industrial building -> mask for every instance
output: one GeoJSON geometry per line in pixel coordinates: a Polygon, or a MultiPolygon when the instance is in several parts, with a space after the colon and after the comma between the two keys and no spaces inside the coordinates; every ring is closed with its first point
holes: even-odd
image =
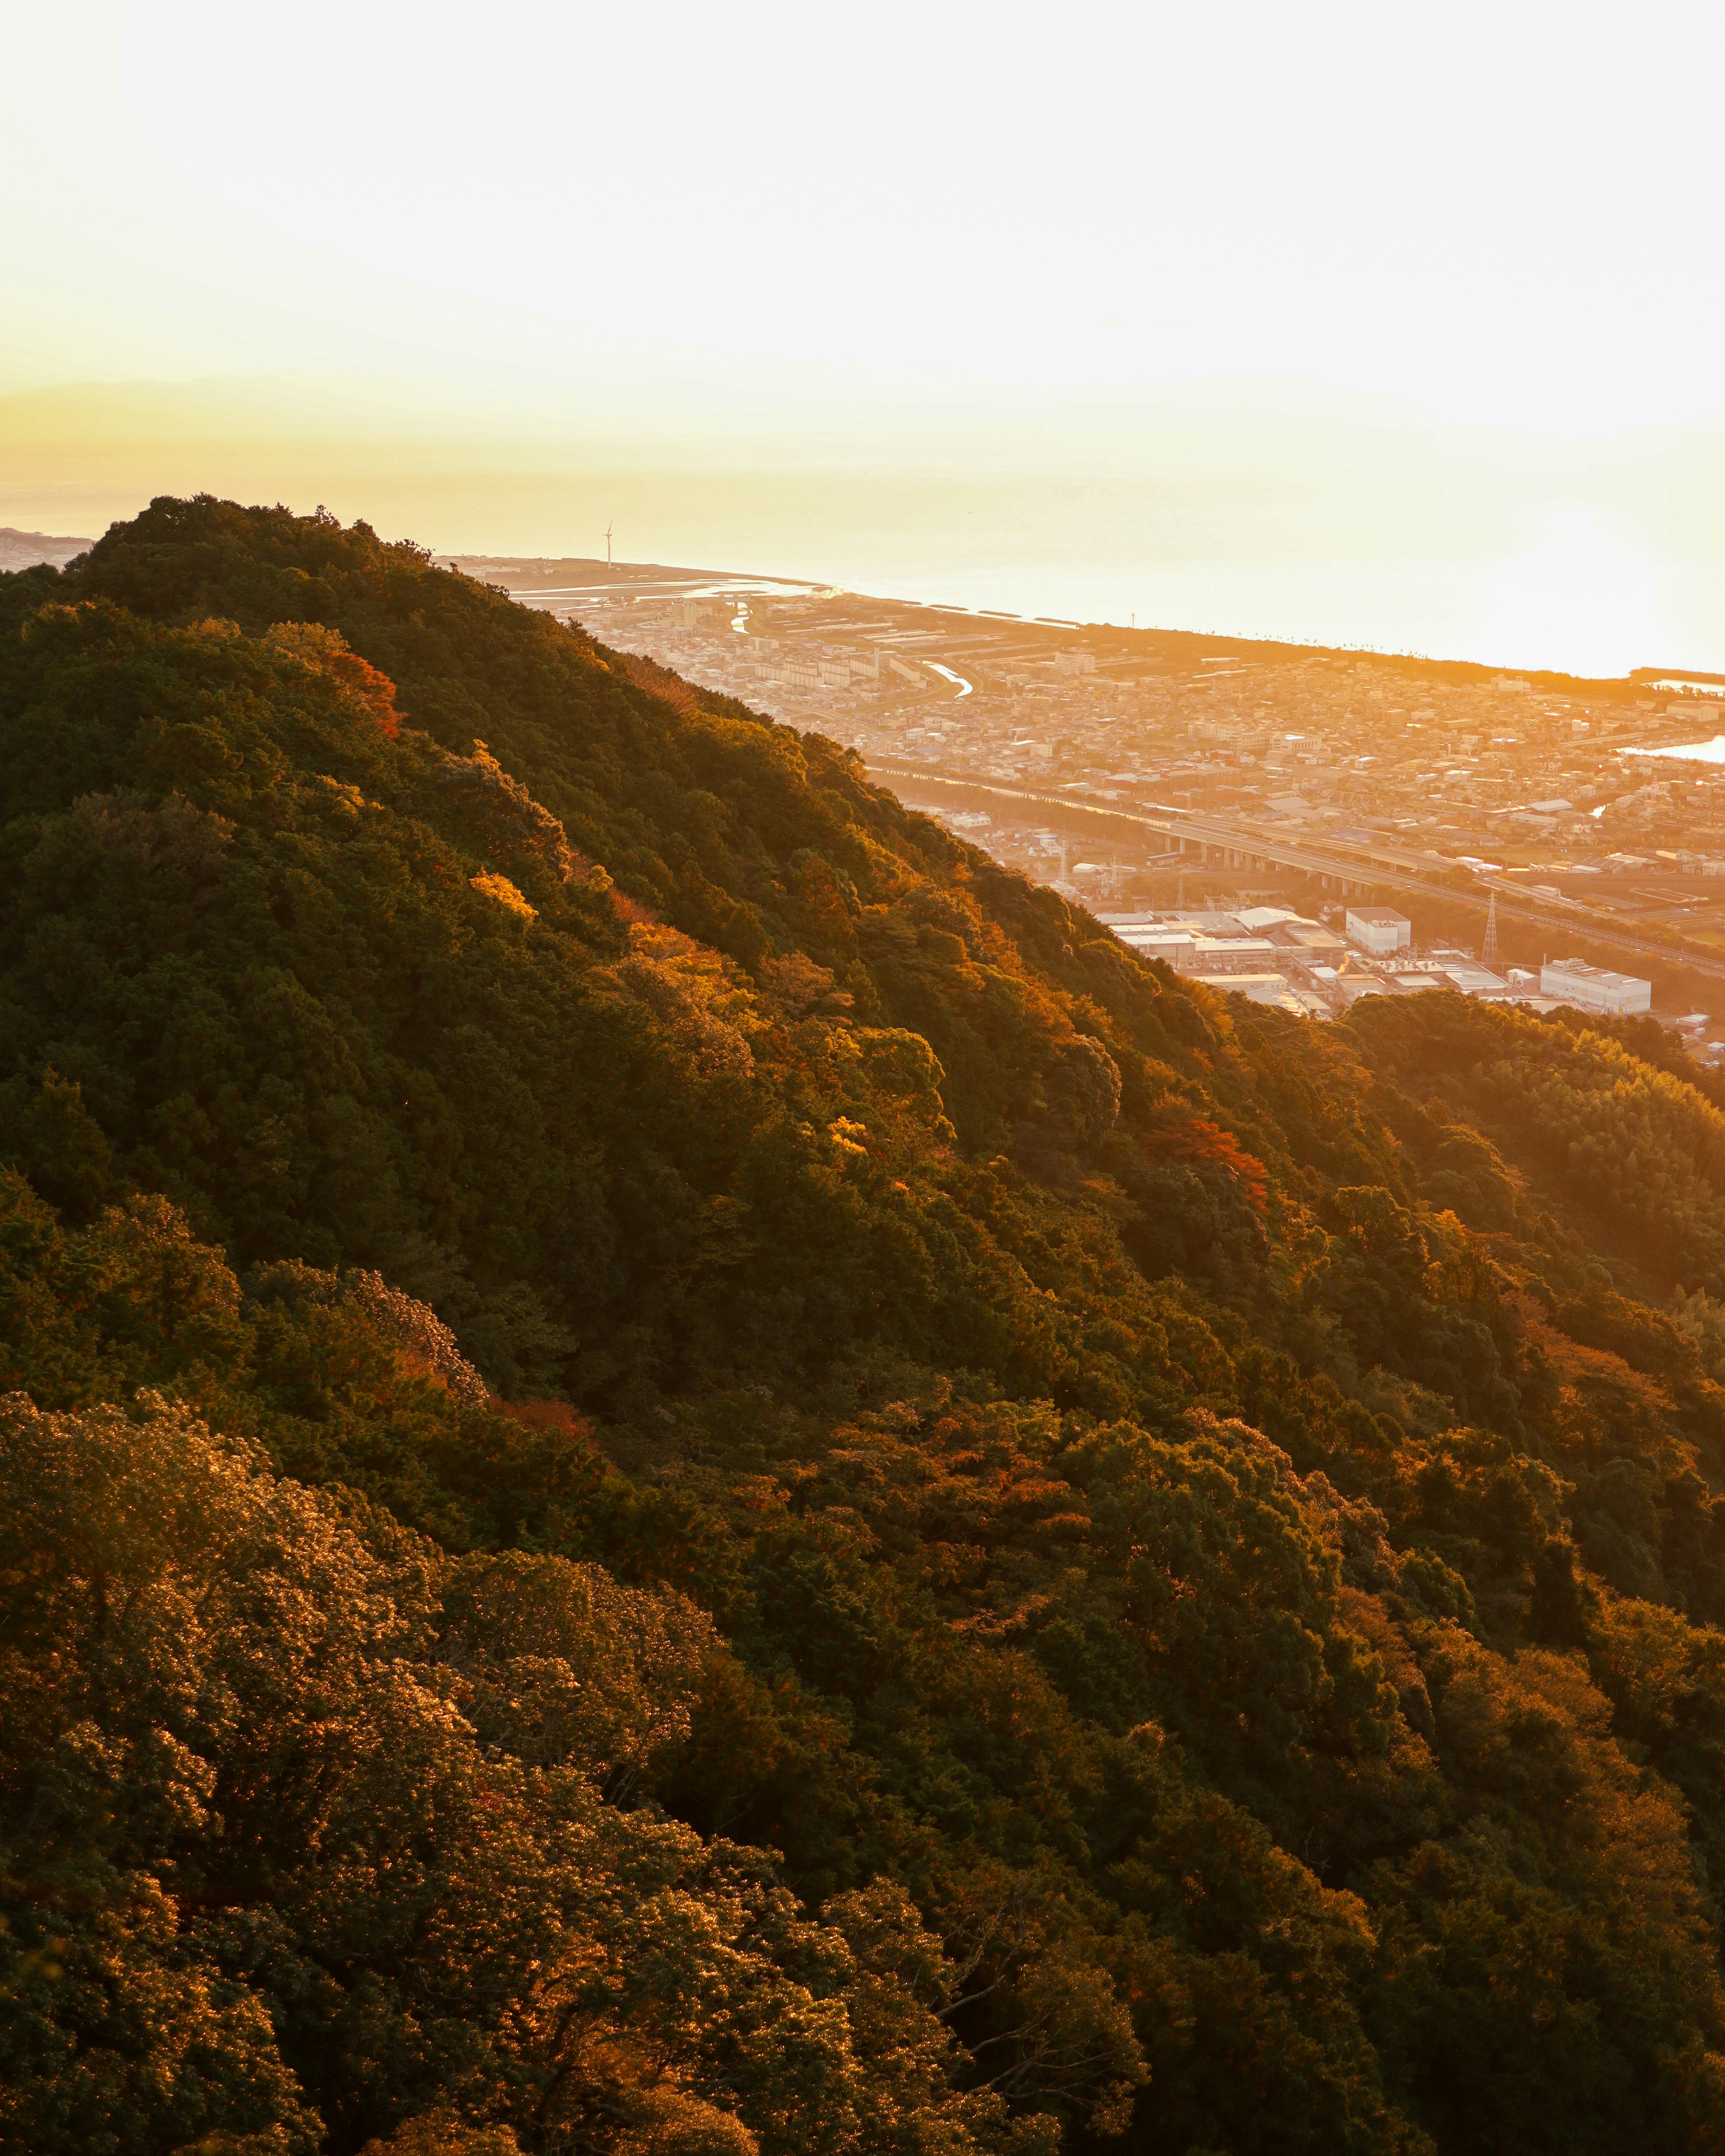
{"type": "Polygon", "coordinates": [[[1409,919],[1389,909],[1373,907],[1351,908],[1347,911],[1345,924],[1347,938],[1358,947],[1374,956],[1387,956],[1410,946],[1412,928],[1409,919]]]}
{"type": "Polygon", "coordinates": [[[1224,911],[1100,913],[1097,918],[1128,947],[1215,989],[1314,1018],[1340,1014],[1363,995],[1397,995],[1449,990],[1481,1000],[1509,1002],[1545,1011],[1563,1000],[1602,1009],[1646,1010],[1650,985],[1582,965],[1548,969],[1543,992],[1537,975],[1514,968],[1500,973],[1462,948],[1437,944],[1414,956],[1405,917],[1384,909],[1353,907],[1345,916],[1353,949],[1332,928],[1282,907],[1260,906],[1224,911]],[[1380,946],[1376,951],[1358,947],[1368,935],[1380,946]],[[1560,974],[1565,985],[1555,991],[1548,983],[1560,974]]]}
{"type": "Polygon", "coordinates": [[[1540,994],[1554,1001],[1617,1016],[1647,1013],[1651,1006],[1651,982],[1602,968],[1577,959],[1544,963],[1540,974],[1540,994]]]}
{"type": "Polygon", "coordinates": [[[1194,976],[1201,984],[1223,993],[1240,993],[1250,1003],[1278,1006],[1301,1017],[1311,1014],[1291,991],[1286,977],[1276,972],[1253,972],[1242,973],[1222,973],[1194,976]]]}

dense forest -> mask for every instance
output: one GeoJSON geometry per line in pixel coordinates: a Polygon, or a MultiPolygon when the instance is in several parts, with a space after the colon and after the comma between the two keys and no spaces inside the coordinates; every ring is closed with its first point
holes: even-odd
{"type": "Polygon", "coordinates": [[[0,578],[0,2147],[39,2156],[1420,2156],[1725,2148],[1725,1099],[1651,1023],[1536,1017],[1435,993],[1305,1024],[1188,984],[870,785],[855,757],[612,651],[357,524],[164,499],[69,566],[0,578]]]}

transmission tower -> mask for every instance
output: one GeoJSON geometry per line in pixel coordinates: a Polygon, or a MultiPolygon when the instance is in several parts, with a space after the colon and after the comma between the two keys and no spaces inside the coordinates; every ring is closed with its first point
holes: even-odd
{"type": "Polygon", "coordinates": [[[1495,890],[1491,896],[1481,957],[1482,965],[1488,969],[1494,968],[1498,962],[1499,953],[1495,890]]]}

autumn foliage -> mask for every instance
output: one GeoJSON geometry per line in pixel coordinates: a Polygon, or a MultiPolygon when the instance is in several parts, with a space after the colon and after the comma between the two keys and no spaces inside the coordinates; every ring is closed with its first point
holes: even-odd
{"type": "Polygon", "coordinates": [[[1717,1879],[1725,1876],[1725,1100],[1656,1029],[1410,997],[1308,1026],[1183,983],[874,788],[847,752],[635,665],[363,528],[206,501],[158,502],[69,570],[0,578],[0,2137],[17,2151],[428,2156],[1039,2156],[1122,2149],[1238,2156],[1717,2150],[1725,2100],[1717,1879]]]}

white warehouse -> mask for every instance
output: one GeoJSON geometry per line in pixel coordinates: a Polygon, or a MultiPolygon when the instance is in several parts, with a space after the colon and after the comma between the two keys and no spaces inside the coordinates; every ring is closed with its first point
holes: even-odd
{"type": "Polygon", "coordinates": [[[1651,983],[1646,980],[1600,968],[1578,959],[1544,963],[1540,974],[1540,995],[1563,1003],[1614,1015],[1647,1013],[1651,1009],[1651,983]]]}
{"type": "Polygon", "coordinates": [[[1386,956],[1410,946],[1411,936],[1410,921],[1405,917],[1387,908],[1348,908],[1345,924],[1348,940],[1373,956],[1386,956]]]}

